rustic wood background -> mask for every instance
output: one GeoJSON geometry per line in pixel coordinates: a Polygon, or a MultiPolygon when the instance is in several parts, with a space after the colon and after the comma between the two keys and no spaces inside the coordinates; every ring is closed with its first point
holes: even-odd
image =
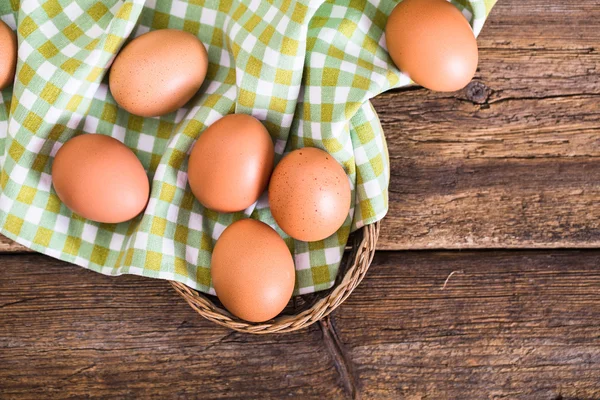
{"type": "Polygon", "coordinates": [[[390,211],[383,224],[378,253],[368,275],[352,296],[324,322],[293,334],[258,337],[232,332],[201,319],[175,294],[166,282],[129,276],[110,278],[42,256],[0,237],[0,398],[212,398],[515,399],[573,400],[600,399],[600,151],[600,1],[499,0],[479,38],[480,68],[473,83],[461,93],[441,94],[414,87],[384,94],[373,100],[387,134],[392,166],[390,211]]]}

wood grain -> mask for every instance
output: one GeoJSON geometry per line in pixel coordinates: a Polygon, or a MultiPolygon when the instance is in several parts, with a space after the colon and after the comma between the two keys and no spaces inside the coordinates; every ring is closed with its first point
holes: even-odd
{"type": "Polygon", "coordinates": [[[379,252],[364,282],[333,315],[332,321],[359,382],[359,390],[363,398],[374,399],[518,399],[523,400],[600,399],[600,336],[598,326],[600,315],[600,251],[555,251],[549,252],[538,251],[466,252],[379,252]]]}
{"type": "Polygon", "coordinates": [[[108,277],[38,255],[3,255],[0,261],[0,399],[123,398],[255,398],[259,393],[266,398],[343,398],[344,391],[332,360],[322,340],[322,334],[318,326],[293,334],[263,337],[239,334],[220,327],[201,318],[175,293],[167,282],[131,276],[108,277]]]}
{"type": "Polygon", "coordinates": [[[201,319],[162,281],[130,276],[110,278],[38,255],[0,256],[0,398],[125,398],[263,398],[342,399],[351,397],[367,399],[551,399],[600,399],[600,337],[597,324],[600,318],[600,251],[433,252],[379,252],[368,275],[352,296],[324,324],[292,334],[259,336],[236,334],[201,319]]]}
{"type": "MultiPolygon", "coordinates": [[[[596,0],[562,2],[502,0],[497,3],[479,38],[480,62],[478,73],[471,87],[458,93],[440,94],[417,88],[383,94],[373,101],[387,136],[392,168],[389,217],[384,222],[379,248],[383,249],[498,248],[531,248],[598,247],[600,243],[600,210],[595,206],[600,200],[600,135],[600,2],[596,0]]],[[[0,236],[0,252],[27,251],[0,236]]]]}

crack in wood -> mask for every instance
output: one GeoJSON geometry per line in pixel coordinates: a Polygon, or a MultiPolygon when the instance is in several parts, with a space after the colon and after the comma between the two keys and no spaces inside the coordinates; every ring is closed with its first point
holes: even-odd
{"type": "Polygon", "coordinates": [[[358,378],[354,370],[354,366],[343,345],[338,335],[330,316],[328,316],[319,321],[319,322],[323,335],[323,339],[326,347],[332,358],[336,369],[342,382],[344,388],[347,394],[353,399],[360,399],[359,384],[358,378]]]}

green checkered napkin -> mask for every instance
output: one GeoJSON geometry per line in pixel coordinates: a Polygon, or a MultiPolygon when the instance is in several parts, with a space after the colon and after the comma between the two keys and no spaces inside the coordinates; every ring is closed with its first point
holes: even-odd
{"type": "MultiPolygon", "coordinates": [[[[264,221],[278,230],[294,255],[297,270],[296,293],[307,293],[329,288],[334,282],[349,232],[384,218],[388,207],[389,162],[383,132],[369,99],[388,89],[410,84],[410,80],[396,69],[386,53],[383,32],[387,17],[398,1],[382,0],[309,0],[287,1],[263,0],[203,0],[63,1],[5,0],[0,2],[0,17],[19,34],[19,59],[14,87],[2,91],[0,111],[0,233],[39,252],[109,275],[132,274],[178,281],[203,292],[211,293],[210,259],[215,240],[232,221],[250,216],[264,221]],[[345,167],[354,194],[351,212],[342,228],[329,239],[311,243],[292,240],[277,227],[269,211],[266,195],[247,211],[234,214],[219,214],[203,208],[193,197],[187,185],[187,153],[203,130],[222,116],[234,112],[251,114],[263,121],[273,138],[278,161],[284,153],[305,146],[323,147],[345,167]],[[52,188],[50,172],[53,157],[61,145],[78,132],[99,133],[117,138],[133,150],[146,169],[151,182],[151,198],[144,214],[129,222],[118,224],[100,224],[81,218],[62,205],[52,188]],[[206,83],[185,108],[160,118],[141,118],[118,108],[107,87],[107,72],[116,53],[128,39],[153,29],[176,28],[198,35],[207,48],[210,62],[206,83]]],[[[478,34],[494,1],[484,0],[459,0],[455,1],[478,34]]]]}

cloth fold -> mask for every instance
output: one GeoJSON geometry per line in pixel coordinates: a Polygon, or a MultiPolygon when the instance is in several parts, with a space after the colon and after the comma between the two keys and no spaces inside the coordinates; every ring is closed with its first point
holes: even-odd
{"type": "MultiPolygon", "coordinates": [[[[397,1],[367,0],[245,0],[172,0],[46,1],[14,0],[0,3],[0,18],[19,33],[19,58],[14,86],[2,91],[0,107],[0,232],[13,240],[42,253],[109,275],[132,274],[178,281],[200,291],[214,294],[210,279],[210,257],[215,241],[230,222],[250,216],[271,225],[281,234],[293,254],[297,271],[295,294],[325,290],[333,285],[349,233],[384,217],[388,208],[389,162],[383,130],[369,99],[387,90],[411,84],[410,79],[397,70],[385,50],[384,30],[386,21],[397,1]],[[346,169],[353,191],[351,212],[339,232],[322,241],[307,243],[293,240],[278,228],[269,211],[266,195],[243,213],[219,214],[201,206],[194,198],[187,184],[187,154],[202,131],[224,115],[232,112],[251,114],[264,123],[275,143],[276,163],[288,151],[309,145],[327,150],[346,169]],[[144,165],[151,183],[150,201],[143,214],[131,221],[119,224],[99,224],[75,215],[60,202],[50,183],[52,159],[62,144],[80,132],[110,135],[129,146],[144,165]],[[144,118],[130,114],[118,107],[106,86],[111,61],[127,41],[152,29],[177,28],[197,35],[207,48],[210,63],[206,80],[200,91],[182,110],[159,118],[144,118]]],[[[478,34],[494,2],[487,0],[454,0],[478,34]]]]}

